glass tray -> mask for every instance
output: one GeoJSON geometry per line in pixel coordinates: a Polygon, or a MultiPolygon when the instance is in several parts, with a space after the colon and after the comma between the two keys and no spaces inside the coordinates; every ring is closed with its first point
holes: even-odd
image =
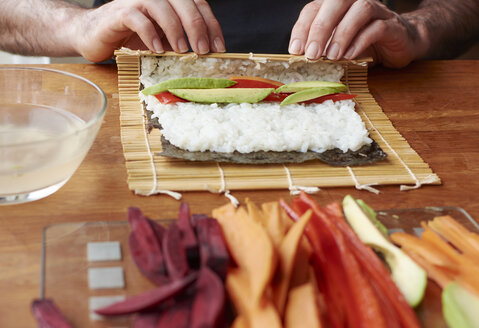
{"type": "MultiPolygon", "coordinates": [[[[42,252],[42,265],[40,297],[52,298],[56,303],[74,327],[92,327],[97,328],[130,327],[132,323],[129,318],[124,318],[112,320],[90,320],[89,298],[93,296],[132,296],[155,286],[141,275],[130,256],[128,245],[129,226],[127,221],[101,221],[96,222],[65,223],[46,226],[43,231],[42,252]],[[106,289],[90,290],[88,286],[87,268],[110,266],[122,266],[124,271],[125,288],[119,289],[106,289]],[[87,242],[120,241],[122,256],[121,261],[87,262],[87,242]]],[[[450,215],[473,231],[479,231],[479,226],[466,211],[457,207],[425,207],[427,208],[407,209],[381,210],[377,211],[379,220],[391,231],[401,229],[409,233],[418,233],[420,229],[420,222],[442,215],[450,215]]],[[[424,327],[446,327],[441,315],[440,288],[431,282],[427,288],[425,300],[417,310],[418,317],[424,327]]],[[[164,220],[160,222],[167,224],[170,220],[164,220]]]]}

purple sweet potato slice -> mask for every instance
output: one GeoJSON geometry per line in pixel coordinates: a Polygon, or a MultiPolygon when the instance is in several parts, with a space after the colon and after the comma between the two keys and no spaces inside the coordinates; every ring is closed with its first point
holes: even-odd
{"type": "Polygon", "coordinates": [[[190,328],[209,328],[218,327],[222,324],[224,319],[225,297],[225,290],[224,285],[220,278],[208,267],[205,266],[200,269],[196,286],[196,293],[194,298],[190,321],[190,328]]]}
{"type": "Polygon", "coordinates": [[[181,232],[182,240],[184,246],[186,250],[187,258],[189,263],[196,267],[199,261],[198,242],[197,238],[194,231],[191,221],[191,217],[190,210],[188,203],[181,203],[180,207],[178,219],[178,226],[181,232]]]}
{"type": "Polygon", "coordinates": [[[200,248],[201,266],[205,265],[212,269],[223,281],[226,277],[227,270],[231,261],[221,228],[217,220],[212,218],[206,218],[197,221],[195,226],[197,235],[199,242],[200,248]]]}
{"type": "Polygon", "coordinates": [[[186,252],[181,239],[181,233],[177,224],[172,222],[169,227],[163,240],[163,246],[164,256],[169,277],[174,280],[176,279],[180,279],[186,275],[189,271],[189,266],[187,261],[186,252]]]}
{"type": "Polygon", "coordinates": [[[51,299],[37,299],[32,302],[32,312],[38,323],[38,328],[72,328],[59,309],[51,299]]]}
{"type": "Polygon", "coordinates": [[[157,236],[162,234],[161,228],[154,228],[153,222],[143,215],[143,214],[138,208],[130,207],[128,211],[128,219],[130,223],[132,231],[130,234],[135,236],[130,238],[130,248],[133,257],[138,266],[140,262],[142,272],[148,272],[149,276],[159,274],[166,274],[166,269],[164,259],[161,247],[161,242],[157,236]]]}
{"type": "Polygon", "coordinates": [[[156,328],[189,328],[189,324],[193,301],[193,296],[183,296],[183,295],[175,299],[174,303],[170,306],[166,307],[160,314],[158,323],[156,328]]]}
{"type": "Polygon", "coordinates": [[[149,254],[140,247],[135,234],[131,233],[129,237],[129,242],[130,252],[133,259],[138,268],[143,275],[156,285],[161,286],[169,283],[171,279],[167,275],[166,270],[166,266],[164,265],[160,268],[153,270],[148,266],[148,258],[149,254]]]}
{"type": "Polygon", "coordinates": [[[136,316],[133,324],[133,328],[157,328],[158,322],[160,317],[160,313],[157,311],[153,311],[151,312],[146,312],[140,313],[136,316]]]}
{"type": "Polygon", "coordinates": [[[125,300],[100,309],[94,310],[97,314],[110,316],[131,314],[136,312],[148,310],[177,295],[183,291],[192,283],[196,280],[197,276],[193,274],[183,278],[175,280],[168,284],[135,296],[129,298],[125,300]]]}

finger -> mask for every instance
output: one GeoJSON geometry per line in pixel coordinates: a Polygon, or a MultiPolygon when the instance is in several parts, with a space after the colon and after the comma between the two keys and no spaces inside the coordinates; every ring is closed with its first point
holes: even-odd
{"type": "Polygon", "coordinates": [[[214,52],[225,52],[225,43],[224,39],[220,25],[218,21],[214,15],[208,3],[204,0],[195,0],[196,5],[199,11],[203,17],[205,21],[207,28],[210,45],[210,49],[214,52]]]}
{"type": "Polygon", "coordinates": [[[375,20],[363,29],[356,37],[351,44],[344,58],[351,59],[356,58],[360,54],[364,52],[370,46],[383,38],[388,32],[390,28],[389,24],[384,20],[375,20]]]}
{"type": "Polygon", "coordinates": [[[327,55],[328,59],[337,60],[342,57],[356,35],[368,24],[375,19],[386,19],[391,18],[393,14],[384,6],[378,2],[373,0],[357,0],[351,7],[340,22],[328,47],[327,55]]]}
{"type": "Polygon", "coordinates": [[[351,5],[355,0],[324,0],[318,13],[312,23],[311,26],[308,37],[305,54],[308,59],[319,59],[325,48],[335,28],[351,5]]]}
{"type": "Polygon", "coordinates": [[[164,52],[161,40],[157,33],[154,25],[152,21],[140,11],[133,8],[128,11],[123,17],[124,17],[123,21],[125,26],[131,30],[136,32],[146,46],[152,51],[160,53],[164,52]]]}
{"type": "Polygon", "coordinates": [[[175,1],[171,1],[170,3],[180,19],[188,38],[193,51],[199,54],[205,54],[209,52],[209,42],[207,26],[203,17],[195,4],[192,0],[179,0],[175,1]]]}
{"type": "Polygon", "coordinates": [[[322,1],[314,1],[307,4],[300,13],[298,19],[293,27],[289,47],[289,52],[295,55],[299,55],[303,54],[305,50],[305,46],[307,41],[309,32],[311,25],[319,10],[321,5],[322,1]]]}
{"type": "Polygon", "coordinates": [[[145,9],[151,17],[155,20],[158,25],[163,31],[169,43],[175,52],[183,53],[188,51],[188,44],[185,37],[181,20],[180,19],[174,10],[167,1],[155,1],[150,4],[146,5],[145,9]]]}

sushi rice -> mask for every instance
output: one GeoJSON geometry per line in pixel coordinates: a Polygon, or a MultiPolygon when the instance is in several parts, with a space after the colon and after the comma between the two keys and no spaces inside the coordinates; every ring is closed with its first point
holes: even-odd
{"type": "MultiPolygon", "coordinates": [[[[163,105],[153,96],[145,96],[140,92],[140,97],[146,104],[147,110],[153,111],[152,118],[157,117],[162,127],[162,135],[176,147],[190,151],[210,151],[228,153],[234,152],[247,153],[259,151],[293,151],[304,152],[308,151],[323,152],[330,149],[338,148],[345,152],[349,150],[355,151],[363,146],[372,143],[367,130],[359,115],[354,110],[355,101],[347,100],[335,102],[329,100],[319,104],[296,104],[281,106],[277,103],[267,102],[252,104],[214,104],[180,103],[163,105]]],[[[338,82],[343,74],[342,66],[334,63],[318,63],[314,64],[275,62],[258,65],[252,61],[233,59],[200,58],[192,62],[181,62],[178,57],[166,58],[142,57],[142,74],[139,79],[145,88],[161,81],[181,77],[208,77],[227,78],[234,75],[259,76],[287,83],[312,80],[322,80],[338,82]]]]}

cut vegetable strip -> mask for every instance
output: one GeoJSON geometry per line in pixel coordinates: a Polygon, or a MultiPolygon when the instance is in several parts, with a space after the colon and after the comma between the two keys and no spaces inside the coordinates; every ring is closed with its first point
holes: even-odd
{"type": "Polygon", "coordinates": [[[311,282],[297,287],[289,291],[288,302],[285,310],[284,321],[284,327],[287,328],[305,327],[312,328],[320,328],[322,325],[320,319],[320,315],[316,298],[314,287],[311,282]]]}
{"type": "Polygon", "coordinates": [[[174,280],[183,278],[189,271],[188,260],[187,262],[186,252],[181,239],[181,233],[176,223],[172,223],[169,227],[164,238],[163,243],[163,247],[167,269],[169,277],[174,280]]]}
{"type": "Polygon", "coordinates": [[[170,280],[166,273],[165,265],[163,264],[160,269],[150,269],[149,262],[149,258],[150,254],[141,247],[138,242],[135,234],[131,233],[129,237],[129,246],[131,255],[134,261],[141,273],[153,283],[159,286],[163,285],[169,282],[170,280]]]}
{"type": "Polygon", "coordinates": [[[167,285],[161,286],[153,290],[129,298],[124,301],[99,309],[95,310],[96,313],[102,315],[123,315],[137,312],[147,310],[176,295],[184,290],[196,280],[196,275],[192,274],[188,276],[174,281],[167,285]]]}
{"type": "Polygon", "coordinates": [[[312,210],[309,210],[295,223],[284,238],[279,247],[278,252],[278,270],[275,278],[279,283],[273,286],[273,297],[277,309],[279,313],[283,313],[286,302],[288,292],[293,269],[294,262],[296,257],[297,251],[304,229],[311,218],[312,214],[312,210]]]}
{"type": "Polygon", "coordinates": [[[31,306],[32,312],[38,323],[38,328],[73,328],[64,317],[59,309],[51,299],[38,299],[33,301],[31,306]]]}
{"type": "Polygon", "coordinates": [[[212,218],[208,218],[197,221],[196,230],[200,246],[201,266],[207,266],[213,270],[222,280],[225,280],[228,267],[231,261],[229,255],[220,225],[219,225],[218,221],[212,218]]]}
{"type": "Polygon", "coordinates": [[[225,290],[221,279],[211,270],[205,266],[200,269],[196,287],[196,291],[191,314],[191,319],[189,327],[194,328],[224,327],[224,323],[220,322],[223,320],[222,314],[225,303],[225,290]]]}
{"type": "Polygon", "coordinates": [[[272,243],[268,235],[261,225],[250,217],[244,208],[235,209],[233,205],[229,204],[213,210],[213,215],[221,225],[228,248],[237,265],[247,271],[251,280],[252,296],[251,302],[259,302],[264,294],[266,287],[272,279],[275,266],[275,254],[272,243]]]}
{"type": "MultiPolygon", "coordinates": [[[[350,297],[350,303],[346,310],[347,316],[347,321],[349,325],[363,325],[366,327],[386,327],[386,322],[379,307],[379,303],[368,280],[363,274],[358,262],[347,245],[344,237],[327,215],[312,199],[303,192],[299,198],[295,199],[296,203],[303,208],[311,208],[314,214],[312,219],[313,225],[322,240],[323,248],[330,267],[332,263],[336,271],[331,273],[344,276],[343,286],[335,284],[334,286],[342,288],[343,292],[343,297],[350,297]],[[352,305],[352,309],[348,308],[352,305]]],[[[331,275],[325,279],[332,279],[331,275]]],[[[323,272],[327,269],[322,266],[323,272]]]]}
{"type": "Polygon", "coordinates": [[[132,251],[132,255],[136,263],[140,263],[142,267],[142,271],[147,272],[149,276],[165,273],[165,265],[160,242],[157,235],[156,229],[153,228],[149,219],[145,217],[139,209],[131,206],[128,210],[128,219],[130,223],[133,237],[130,238],[130,248],[132,251]],[[132,245],[131,243],[132,239],[135,239],[132,245]]]}
{"type": "Polygon", "coordinates": [[[178,226],[181,232],[182,243],[186,250],[187,259],[189,263],[194,264],[196,268],[199,261],[198,241],[192,226],[191,219],[190,209],[188,203],[181,203],[180,207],[178,219],[178,226]]]}
{"type": "Polygon", "coordinates": [[[397,232],[390,235],[391,240],[395,243],[401,246],[403,250],[408,250],[413,251],[423,258],[428,259],[428,263],[429,262],[434,265],[448,267],[455,267],[458,263],[453,259],[452,259],[435,247],[430,243],[415,236],[405,233],[397,232]]]}
{"type": "Polygon", "coordinates": [[[159,320],[160,315],[157,311],[153,311],[151,312],[147,312],[138,314],[135,318],[133,325],[133,328],[156,328],[159,320]]]}
{"type": "Polygon", "coordinates": [[[473,233],[468,230],[458,222],[449,216],[440,216],[442,217],[437,217],[432,220],[428,224],[432,229],[441,235],[451,243],[464,254],[469,257],[475,261],[479,261],[479,235],[473,233]]]}
{"type": "Polygon", "coordinates": [[[343,217],[341,207],[336,202],[327,206],[326,209],[330,217],[343,235],[361,266],[362,270],[368,275],[370,281],[373,281],[393,306],[398,314],[403,327],[421,327],[413,310],[408,304],[402,293],[397,287],[386,268],[371,248],[362,243],[358,237],[346,222],[343,217]]]}
{"type": "Polygon", "coordinates": [[[161,313],[158,320],[157,324],[151,328],[189,328],[193,300],[192,299],[192,295],[183,296],[177,297],[172,305],[165,308],[161,313]]]}

